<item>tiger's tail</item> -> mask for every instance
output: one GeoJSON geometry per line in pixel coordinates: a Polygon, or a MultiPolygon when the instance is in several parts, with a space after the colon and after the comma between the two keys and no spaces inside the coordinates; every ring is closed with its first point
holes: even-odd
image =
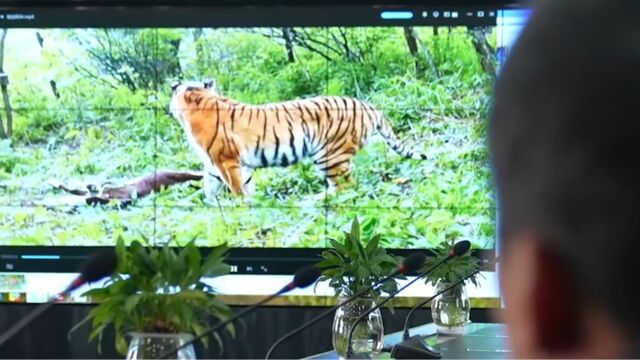
{"type": "Polygon", "coordinates": [[[377,129],[380,134],[385,140],[388,145],[397,153],[405,157],[420,160],[427,160],[427,155],[413,150],[412,148],[408,146],[396,135],[389,122],[384,116],[380,116],[378,126],[377,124],[377,129]]]}

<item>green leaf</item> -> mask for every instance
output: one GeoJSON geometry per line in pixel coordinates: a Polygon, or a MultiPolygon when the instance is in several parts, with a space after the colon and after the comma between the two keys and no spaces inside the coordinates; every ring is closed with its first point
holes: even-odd
{"type": "Polygon", "coordinates": [[[121,355],[127,355],[128,345],[123,335],[118,332],[117,332],[115,336],[115,343],[116,351],[121,355]]]}
{"type": "Polygon", "coordinates": [[[131,313],[141,300],[142,296],[141,294],[136,294],[127,298],[124,304],[124,309],[126,313],[131,313]]]}
{"type": "Polygon", "coordinates": [[[343,256],[348,253],[348,250],[345,245],[344,245],[333,239],[331,239],[329,240],[331,245],[338,253],[343,254],[343,256]]]}
{"type": "Polygon", "coordinates": [[[359,223],[357,217],[354,217],[351,228],[350,233],[351,237],[354,242],[360,242],[360,228],[359,223]]]}
{"type": "Polygon", "coordinates": [[[381,237],[379,234],[374,235],[369,242],[366,247],[366,252],[370,254],[371,254],[376,250],[377,250],[379,246],[379,242],[381,237]]]}

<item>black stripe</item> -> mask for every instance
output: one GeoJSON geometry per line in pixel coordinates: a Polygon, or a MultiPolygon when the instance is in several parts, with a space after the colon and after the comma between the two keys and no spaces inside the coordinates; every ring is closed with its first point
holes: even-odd
{"type": "Polygon", "coordinates": [[[216,109],[216,128],[214,134],[208,147],[207,148],[207,154],[210,154],[211,149],[218,135],[219,131],[220,124],[219,109],[216,109]]]}
{"type": "Polygon", "coordinates": [[[290,146],[293,157],[292,163],[294,163],[298,161],[298,157],[296,151],[295,144],[295,140],[293,132],[291,125],[289,126],[290,140],[290,146]]]}
{"type": "Polygon", "coordinates": [[[330,142],[325,142],[321,147],[314,152],[315,153],[310,154],[310,157],[314,157],[325,149],[326,149],[329,143],[330,142]]]}
{"type": "Polygon", "coordinates": [[[253,108],[250,108],[249,113],[248,124],[250,124],[253,118],[253,108]]]}
{"type": "Polygon", "coordinates": [[[343,138],[341,143],[334,144],[334,146],[331,146],[331,147],[328,152],[327,156],[332,156],[333,154],[334,153],[340,151],[342,147],[346,144],[347,140],[346,138],[343,138]]]}
{"type": "Polygon", "coordinates": [[[229,116],[231,123],[231,131],[234,131],[235,119],[235,115],[236,107],[234,106],[229,115],[229,116]]]}
{"type": "Polygon", "coordinates": [[[330,98],[325,98],[325,103],[326,101],[329,105],[324,109],[326,109],[327,119],[327,126],[326,131],[322,133],[322,137],[326,142],[328,137],[328,136],[332,127],[334,123],[334,112],[332,112],[332,107],[333,107],[331,103],[330,98]]]}
{"type": "Polygon", "coordinates": [[[260,149],[261,142],[261,138],[259,136],[258,138],[255,147],[254,152],[255,156],[258,156],[260,149]]]}
{"type": "Polygon", "coordinates": [[[295,119],[294,115],[293,117],[292,115],[289,111],[287,107],[283,105],[283,109],[285,113],[288,117],[290,119],[295,119]]]}
{"type": "Polygon", "coordinates": [[[308,100],[316,106],[316,113],[321,110],[321,106],[322,107],[320,103],[315,99],[310,99],[308,100]]]}
{"type": "Polygon", "coordinates": [[[302,158],[306,158],[308,153],[307,143],[306,139],[303,139],[302,157],[302,158]]]}
{"type": "Polygon", "coordinates": [[[357,127],[355,123],[357,120],[357,110],[356,101],[353,99],[351,99],[353,107],[353,116],[352,116],[354,123],[354,125],[351,130],[352,135],[354,140],[358,139],[357,138],[357,127]]]}
{"type": "Polygon", "coordinates": [[[310,130],[308,125],[305,119],[301,119],[301,127],[303,131],[303,133],[305,137],[309,137],[310,134],[310,130]]]}
{"type": "Polygon", "coordinates": [[[208,172],[209,175],[216,178],[218,181],[222,181],[221,177],[218,176],[211,172],[208,172]]]}
{"type": "Polygon", "coordinates": [[[281,162],[280,162],[282,166],[287,166],[289,165],[289,161],[286,155],[286,153],[284,153],[282,154],[282,158],[281,162]]]}
{"type": "Polygon", "coordinates": [[[368,138],[368,133],[367,129],[368,129],[365,125],[365,120],[364,122],[365,116],[365,110],[361,103],[361,118],[360,116],[361,132],[360,141],[361,143],[366,139],[368,138]]]}
{"type": "Polygon", "coordinates": [[[280,140],[278,136],[277,135],[275,127],[273,127],[272,130],[273,130],[273,134],[275,141],[275,151],[273,157],[273,162],[276,163],[277,163],[278,155],[280,144],[280,140]]]}
{"type": "Polygon", "coordinates": [[[318,165],[325,164],[338,158],[339,157],[343,156],[346,154],[353,155],[349,158],[353,158],[354,153],[356,152],[352,149],[348,149],[330,156],[324,157],[323,158],[313,162],[318,165]]]}
{"type": "Polygon", "coordinates": [[[261,107],[258,111],[262,113],[264,116],[264,122],[262,135],[263,143],[265,143],[265,139],[267,130],[267,115],[266,111],[262,108],[261,107]]]}
{"type": "Polygon", "coordinates": [[[248,176],[250,177],[245,181],[244,185],[245,185],[249,184],[252,178],[252,176],[248,176]]]}
{"type": "MultiPolygon", "coordinates": [[[[332,137],[332,142],[335,140],[343,139],[349,130],[352,124],[352,119],[350,118],[347,119],[347,124],[344,130],[341,134],[338,135],[339,131],[339,128],[338,131],[335,135],[337,136],[332,137]]],[[[347,113],[345,110],[344,115],[347,115],[347,113]]],[[[345,107],[346,105],[346,100],[345,102],[345,107]]]]}
{"type": "Polygon", "coordinates": [[[261,152],[260,160],[263,167],[267,167],[269,164],[267,159],[265,155],[265,151],[264,148],[261,152]]]}
{"type": "Polygon", "coordinates": [[[300,110],[303,117],[304,117],[304,115],[305,111],[307,115],[311,118],[313,117],[313,116],[308,107],[309,106],[303,106],[299,104],[298,107],[300,110]]]}
{"type": "MultiPolygon", "coordinates": [[[[329,143],[332,143],[336,138],[340,131],[342,125],[343,119],[344,121],[342,111],[340,111],[340,113],[337,119],[337,128],[331,137],[332,138],[328,138],[325,140],[329,143]]],[[[327,130],[327,135],[328,137],[331,128],[327,130]]],[[[336,109],[337,107],[337,101],[336,103],[336,109]]],[[[333,120],[332,123],[333,125],[333,120]]]]}

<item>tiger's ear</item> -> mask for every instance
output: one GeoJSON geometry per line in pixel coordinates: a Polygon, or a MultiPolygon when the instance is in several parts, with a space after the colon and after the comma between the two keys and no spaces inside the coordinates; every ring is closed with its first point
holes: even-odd
{"type": "Polygon", "coordinates": [[[215,84],[214,85],[214,81],[212,79],[208,79],[203,82],[205,90],[206,89],[213,89],[215,84]]]}
{"type": "Polygon", "coordinates": [[[178,81],[175,81],[171,82],[170,86],[172,91],[175,91],[180,84],[180,82],[178,81]]]}

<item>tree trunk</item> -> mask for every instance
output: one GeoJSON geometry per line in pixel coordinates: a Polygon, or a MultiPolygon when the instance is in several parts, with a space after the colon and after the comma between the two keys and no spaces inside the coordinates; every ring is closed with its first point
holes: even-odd
{"type": "Polygon", "coordinates": [[[472,40],[473,45],[480,58],[481,65],[484,71],[491,76],[496,77],[496,67],[497,61],[495,51],[491,46],[488,41],[485,35],[485,28],[473,28],[468,30],[472,40]]]}
{"type": "Polygon", "coordinates": [[[285,46],[287,54],[287,58],[289,63],[294,63],[295,61],[294,47],[292,39],[291,28],[287,27],[283,28],[282,29],[283,38],[285,42],[285,46]]]}
{"type": "Polygon", "coordinates": [[[414,60],[416,77],[420,78],[424,76],[425,71],[423,61],[420,53],[418,47],[418,43],[416,31],[413,27],[404,27],[404,35],[406,42],[408,48],[410,53],[414,60]]]}

